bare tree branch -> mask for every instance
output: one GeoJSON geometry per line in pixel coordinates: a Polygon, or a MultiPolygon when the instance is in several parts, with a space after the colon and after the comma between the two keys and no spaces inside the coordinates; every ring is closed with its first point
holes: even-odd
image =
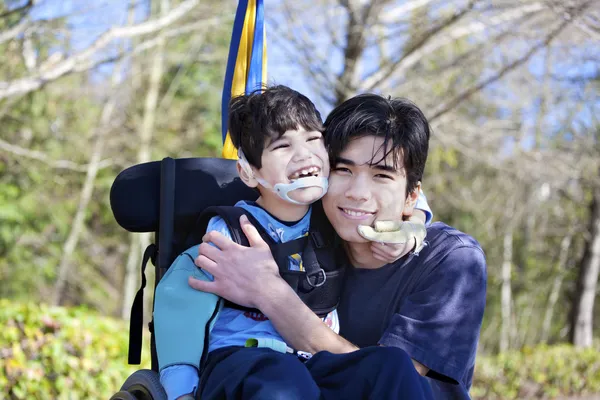
{"type": "Polygon", "coordinates": [[[536,52],[543,48],[548,46],[570,23],[572,21],[564,21],[556,28],[541,42],[534,46],[521,57],[518,58],[501,69],[495,74],[482,82],[467,89],[462,92],[449,101],[443,104],[435,110],[433,112],[430,118],[431,122],[453,109],[466,99],[493,83],[497,81],[513,70],[527,62],[536,52]]]}
{"type": "Polygon", "coordinates": [[[57,79],[67,74],[80,70],[79,65],[95,65],[89,62],[98,52],[106,47],[115,39],[129,38],[133,37],[157,32],[162,29],[173,24],[186,15],[199,3],[199,0],[185,0],[180,5],[164,16],[132,26],[116,27],[109,30],[103,34],[86,49],[60,62],[52,68],[31,76],[7,82],[0,82],[0,99],[5,98],[24,93],[30,92],[39,88],[50,81],[57,79]]]}
{"type": "MultiPolygon", "coordinates": [[[[78,172],[87,172],[90,164],[78,164],[69,160],[53,160],[51,157],[44,153],[36,150],[27,149],[22,147],[11,144],[1,139],[0,140],[0,150],[2,150],[20,157],[25,157],[39,161],[53,168],[70,170],[78,172]]],[[[106,159],[98,162],[98,170],[114,165],[111,159],[106,159]]]]}
{"type": "MultiPolygon", "coordinates": [[[[76,66],[72,72],[74,73],[87,71],[102,65],[112,63],[118,61],[125,56],[134,56],[156,47],[162,41],[158,37],[154,37],[138,44],[132,49],[128,51],[122,51],[108,58],[97,60],[90,60],[86,63],[81,64],[76,66]]],[[[208,31],[214,24],[222,21],[219,17],[203,21],[184,25],[180,27],[168,30],[162,35],[166,39],[176,37],[186,33],[194,32],[199,32],[203,30],[208,31]]],[[[194,59],[199,62],[209,62],[221,59],[221,56],[217,53],[208,53],[199,55],[194,59]]]]}
{"type": "Polygon", "coordinates": [[[371,90],[381,84],[394,75],[402,75],[404,74],[427,55],[432,53],[440,48],[453,42],[459,39],[485,30],[498,25],[519,19],[543,9],[543,5],[538,3],[532,4],[508,11],[490,18],[486,22],[479,21],[475,21],[463,26],[459,26],[449,30],[444,29],[454,22],[452,18],[446,21],[446,24],[441,24],[438,28],[431,32],[436,37],[430,37],[419,46],[413,48],[411,54],[405,55],[391,65],[386,68],[381,68],[365,78],[361,87],[365,90],[371,90]]]}
{"type": "MultiPolygon", "coordinates": [[[[600,39],[600,30],[590,24],[586,23],[585,18],[582,18],[574,21],[573,25],[581,31],[587,34],[596,40],[600,39]]],[[[550,3],[550,7],[556,14],[562,18],[566,19],[570,19],[573,17],[572,13],[572,9],[568,5],[557,3],[550,3]]],[[[589,15],[589,19],[593,20],[593,16],[589,15]]]]}
{"type": "MultiPolygon", "coordinates": [[[[203,42],[200,40],[196,40],[196,42],[192,48],[186,53],[186,60],[181,64],[185,67],[179,69],[171,81],[166,91],[156,108],[161,111],[168,112],[176,93],[180,88],[184,78],[188,72],[189,64],[192,60],[211,61],[208,57],[214,57],[214,61],[221,57],[215,52],[208,54],[202,51],[203,42]]],[[[167,37],[166,33],[164,37],[167,37]]]]}
{"type": "Polygon", "coordinates": [[[23,14],[29,11],[35,4],[39,2],[39,1],[32,0],[28,0],[25,4],[19,7],[4,12],[4,13],[0,14],[0,19],[3,19],[18,13],[23,14]]]}
{"type": "Polygon", "coordinates": [[[403,2],[399,5],[395,7],[381,16],[380,21],[385,24],[391,24],[396,22],[400,18],[410,14],[413,11],[419,8],[424,7],[428,5],[435,0],[413,0],[408,2],[403,2]]]}
{"type": "Polygon", "coordinates": [[[477,0],[469,2],[468,6],[453,15],[432,28],[427,32],[406,50],[399,59],[387,65],[383,65],[375,72],[365,78],[363,87],[370,91],[381,84],[393,74],[398,66],[420,49],[424,47],[429,42],[441,32],[459,21],[472,10],[477,0]]]}
{"type": "Polygon", "coordinates": [[[30,24],[30,20],[28,18],[24,18],[17,24],[7,30],[0,33],[0,44],[12,40],[16,37],[24,32],[30,24]]]}
{"type": "MultiPolygon", "coordinates": [[[[471,46],[462,52],[460,50],[453,53],[453,57],[446,62],[442,60],[436,62],[433,68],[425,67],[419,70],[419,76],[423,78],[429,78],[440,77],[440,73],[453,71],[457,69],[461,69],[480,58],[490,47],[490,43],[482,42],[471,46]]],[[[510,31],[506,31],[495,36],[494,41],[495,43],[499,43],[503,40],[508,38],[514,34],[510,31]]],[[[384,84],[383,84],[378,88],[384,92],[394,90],[394,87],[390,87],[390,79],[384,84]]],[[[400,81],[400,84],[408,82],[406,79],[400,81]]]]}

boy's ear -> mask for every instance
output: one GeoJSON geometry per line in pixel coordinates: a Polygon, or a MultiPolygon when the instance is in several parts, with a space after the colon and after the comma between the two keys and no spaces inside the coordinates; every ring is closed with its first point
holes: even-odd
{"type": "Polygon", "coordinates": [[[413,212],[419,196],[420,190],[421,192],[421,182],[419,181],[416,186],[412,192],[408,194],[407,198],[406,198],[403,212],[403,216],[411,216],[413,212]]]}
{"type": "Polygon", "coordinates": [[[254,188],[258,186],[258,183],[254,176],[254,174],[250,174],[246,169],[241,166],[239,159],[236,163],[237,172],[240,177],[240,179],[249,187],[254,188]]]}

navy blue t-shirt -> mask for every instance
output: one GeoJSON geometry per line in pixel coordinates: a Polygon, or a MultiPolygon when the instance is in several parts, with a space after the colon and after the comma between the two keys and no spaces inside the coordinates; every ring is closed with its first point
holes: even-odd
{"type": "Polygon", "coordinates": [[[426,245],[418,255],[410,255],[378,269],[366,269],[348,268],[347,279],[338,309],[342,336],[359,347],[382,345],[402,348],[414,359],[430,369],[428,376],[433,390],[438,399],[469,399],[468,391],[471,387],[478,339],[484,311],[486,292],[486,266],[484,253],[475,239],[443,223],[435,223],[428,227],[426,245]]]}

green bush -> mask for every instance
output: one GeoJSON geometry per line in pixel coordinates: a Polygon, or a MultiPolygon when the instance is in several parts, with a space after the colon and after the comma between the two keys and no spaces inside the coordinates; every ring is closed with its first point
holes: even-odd
{"type": "MultiPolygon", "coordinates": [[[[9,400],[24,399],[48,400],[107,399],[116,392],[127,377],[136,369],[149,367],[148,343],[144,343],[142,366],[127,366],[128,325],[122,321],[100,316],[85,308],[63,308],[32,304],[19,304],[0,299],[0,394],[0,398],[9,400]]],[[[545,398],[600,393],[600,351],[596,348],[579,350],[567,345],[540,346],[494,356],[479,356],[475,372],[474,383],[471,393],[474,399],[514,399],[545,398]]]]}
{"type": "Polygon", "coordinates": [[[533,348],[525,348],[520,351],[507,352],[493,357],[478,356],[474,379],[474,385],[471,393],[474,399],[514,399],[557,398],[568,396],[600,394],[600,352],[598,348],[578,349],[566,344],[550,346],[541,345],[533,348]]]}
{"type": "Polygon", "coordinates": [[[86,399],[107,399],[118,390],[128,375],[139,368],[149,367],[149,353],[147,343],[143,349],[144,361],[141,367],[127,365],[128,335],[128,325],[122,321],[100,316],[84,308],[76,308],[70,309],[32,304],[18,304],[0,299],[0,386],[0,398],[7,399],[65,400],[86,399]]]}

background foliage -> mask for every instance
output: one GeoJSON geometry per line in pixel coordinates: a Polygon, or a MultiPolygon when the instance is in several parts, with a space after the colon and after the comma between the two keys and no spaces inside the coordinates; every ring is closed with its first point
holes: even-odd
{"type": "MultiPolygon", "coordinates": [[[[488,266],[488,295],[473,395],[484,399],[598,392],[598,360],[592,354],[598,339],[597,281],[600,268],[600,161],[599,130],[600,1],[594,0],[552,2],[529,0],[387,0],[357,1],[318,0],[267,2],[270,83],[287,84],[309,95],[325,116],[338,103],[355,94],[368,91],[411,98],[424,110],[434,128],[424,186],[436,218],[474,236],[485,249],[488,266]]],[[[113,220],[108,197],[115,175],[133,164],[169,157],[219,156],[220,152],[220,97],[236,1],[164,0],[101,1],[11,0],[0,3],[0,298],[11,299],[2,310],[5,320],[26,321],[27,315],[56,315],[63,329],[47,327],[33,316],[31,332],[13,321],[1,338],[2,385],[16,397],[28,387],[50,397],[76,382],[72,374],[88,374],[81,382],[81,397],[94,386],[114,389],[129,370],[118,361],[124,359],[126,326],[114,321],[127,318],[138,283],[140,257],[151,236],[125,233],[113,220]],[[97,362],[117,364],[105,378],[83,360],[89,359],[81,344],[90,342],[101,355],[97,362]],[[76,324],[106,326],[107,339],[65,332],[76,324]],[[30,304],[53,304],[69,308],[37,308],[30,304]]],[[[151,309],[152,296],[147,296],[146,313],[151,309]]]]}
{"type": "MultiPolygon", "coordinates": [[[[35,398],[40,400],[69,399],[107,399],[115,393],[125,380],[137,368],[127,365],[128,328],[124,322],[104,317],[84,307],[70,308],[52,307],[30,303],[13,303],[6,300],[0,300],[0,322],[4,328],[0,334],[0,392],[6,400],[35,398]]],[[[150,365],[146,351],[143,365],[150,365]]]]}
{"type": "MultiPolygon", "coordinates": [[[[29,399],[68,399],[109,398],[136,368],[127,364],[128,327],[124,322],[100,315],[85,307],[65,308],[0,300],[0,325],[4,327],[0,334],[0,392],[6,395],[6,400],[29,399]]],[[[473,399],[511,399],[554,398],[563,396],[586,395],[600,392],[600,348],[576,349],[570,345],[550,346],[541,345],[495,356],[480,356],[472,393],[473,399]]],[[[140,368],[149,368],[149,350],[146,342],[140,368]]]]}

